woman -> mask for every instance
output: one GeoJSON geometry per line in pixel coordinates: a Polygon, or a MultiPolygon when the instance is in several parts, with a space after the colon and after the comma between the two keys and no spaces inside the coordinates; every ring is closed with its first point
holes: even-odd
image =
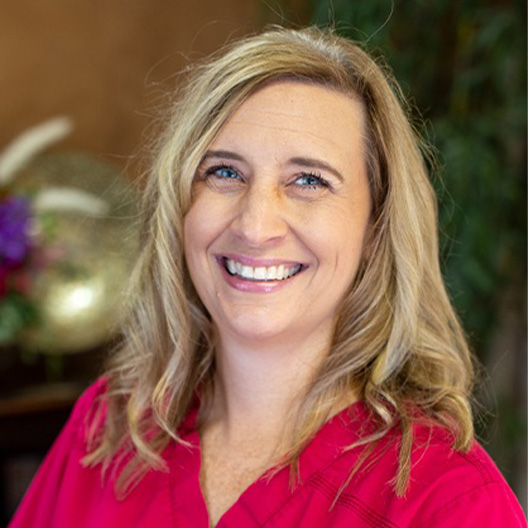
{"type": "Polygon", "coordinates": [[[394,83],[360,47],[329,32],[312,29],[297,31],[276,29],[234,44],[197,68],[177,98],[145,191],[140,255],[123,343],[106,375],[83,395],[36,479],[11,526],[82,526],[283,527],[524,526],[523,513],[497,469],[473,438],[470,396],[473,374],[467,345],[442,283],[438,262],[435,198],[427,178],[419,143],[402,109],[394,83]]]}

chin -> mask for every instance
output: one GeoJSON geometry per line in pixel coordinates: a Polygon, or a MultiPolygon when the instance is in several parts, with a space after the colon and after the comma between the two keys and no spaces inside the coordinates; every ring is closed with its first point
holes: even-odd
{"type": "Polygon", "coordinates": [[[284,334],[289,331],[284,321],[274,317],[270,317],[266,310],[258,310],[251,313],[245,311],[242,313],[229,315],[229,324],[217,324],[217,328],[221,335],[224,333],[229,334],[238,340],[261,345],[272,342],[276,339],[284,339],[284,334]]]}

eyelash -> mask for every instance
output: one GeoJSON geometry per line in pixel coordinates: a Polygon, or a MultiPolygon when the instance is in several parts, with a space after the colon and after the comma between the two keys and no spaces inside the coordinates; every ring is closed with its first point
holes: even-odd
{"type": "Polygon", "coordinates": [[[316,180],[316,184],[303,185],[302,187],[307,188],[311,190],[318,188],[331,188],[330,183],[326,180],[319,174],[309,172],[311,173],[304,173],[295,180],[296,182],[302,178],[308,178],[316,180]]]}
{"type": "MultiPolygon", "coordinates": [[[[221,163],[223,164],[213,166],[206,169],[205,173],[205,177],[212,176],[216,176],[220,178],[224,178],[226,177],[221,175],[216,173],[219,171],[224,170],[228,170],[233,172],[236,176],[241,177],[238,171],[233,167],[229,165],[225,164],[221,163]]],[[[234,178],[225,178],[227,179],[236,179],[234,178]]]]}

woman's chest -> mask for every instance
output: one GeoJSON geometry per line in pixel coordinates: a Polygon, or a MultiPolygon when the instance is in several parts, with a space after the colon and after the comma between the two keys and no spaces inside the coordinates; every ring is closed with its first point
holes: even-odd
{"type": "Polygon", "coordinates": [[[230,449],[225,446],[207,442],[202,442],[200,471],[199,475],[200,487],[208,512],[211,526],[216,526],[222,515],[234,505],[243,493],[273,465],[273,459],[269,446],[261,445],[257,443],[236,446],[230,449]]]}

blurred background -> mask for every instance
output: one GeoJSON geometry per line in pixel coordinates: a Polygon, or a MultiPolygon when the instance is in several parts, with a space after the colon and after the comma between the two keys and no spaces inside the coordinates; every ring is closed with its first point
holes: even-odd
{"type": "Polygon", "coordinates": [[[0,124],[0,525],[6,523],[79,393],[98,375],[118,321],[120,296],[134,255],[135,187],[163,97],[178,84],[178,71],[229,41],[275,22],[290,26],[309,24],[333,25],[338,32],[363,42],[392,69],[411,105],[416,126],[435,149],[437,163],[431,173],[440,201],[441,256],[445,278],[476,355],[485,367],[476,390],[477,428],[480,440],[496,461],[526,510],[526,53],[526,2],[519,0],[332,0],[192,0],[148,2],[144,0],[46,1],[22,0],[0,4],[0,83],[3,109],[0,124]]]}

